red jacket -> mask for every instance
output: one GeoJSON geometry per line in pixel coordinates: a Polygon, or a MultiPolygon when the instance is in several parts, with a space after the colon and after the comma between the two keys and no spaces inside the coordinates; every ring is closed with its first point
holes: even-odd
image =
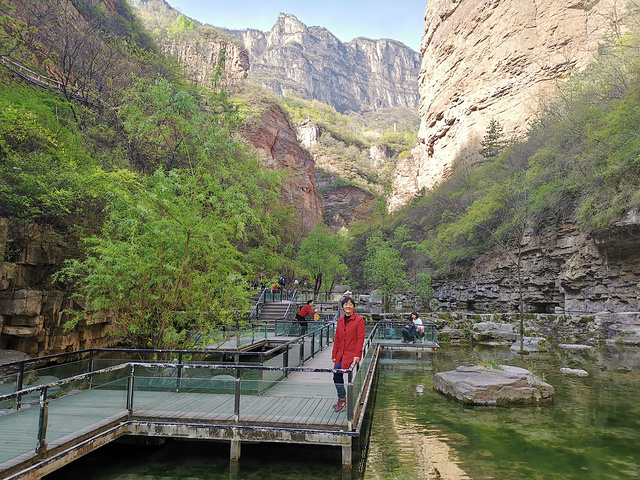
{"type": "Polygon", "coordinates": [[[341,317],[338,321],[335,335],[332,355],[332,359],[335,359],[334,367],[342,361],[341,369],[348,369],[357,355],[362,361],[362,353],[365,337],[365,326],[364,319],[358,315],[354,313],[345,326],[345,316],[341,317]]]}
{"type": "Polygon", "coordinates": [[[304,308],[303,307],[299,313],[298,311],[298,315],[299,315],[304,318],[305,318],[310,314],[312,315],[316,313],[316,311],[311,310],[311,308],[309,304],[306,304],[304,308]]]}

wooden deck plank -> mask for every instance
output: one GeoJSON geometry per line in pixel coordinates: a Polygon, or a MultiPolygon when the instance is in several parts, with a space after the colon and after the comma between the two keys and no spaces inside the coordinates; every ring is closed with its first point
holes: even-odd
{"type": "Polygon", "coordinates": [[[280,415],[274,418],[275,423],[284,423],[288,422],[283,418],[299,418],[300,411],[310,402],[314,403],[317,399],[309,398],[298,398],[290,397],[287,401],[286,408],[284,408],[280,415]]]}

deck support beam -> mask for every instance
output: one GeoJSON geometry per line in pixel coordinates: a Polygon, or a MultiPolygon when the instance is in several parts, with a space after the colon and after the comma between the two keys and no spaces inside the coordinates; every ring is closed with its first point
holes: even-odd
{"type": "Polygon", "coordinates": [[[344,437],[341,439],[342,459],[342,465],[343,469],[352,469],[352,437],[344,437]]]}
{"type": "Polygon", "coordinates": [[[239,461],[241,452],[241,441],[239,440],[233,439],[235,440],[231,440],[230,451],[230,460],[232,463],[236,463],[239,461]]]}

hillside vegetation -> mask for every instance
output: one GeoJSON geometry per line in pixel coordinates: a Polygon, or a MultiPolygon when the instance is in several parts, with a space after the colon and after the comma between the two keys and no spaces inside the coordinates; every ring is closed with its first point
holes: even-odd
{"type": "MultiPolygon", "coordinates": [[[[136,347],[187,346],[194,331],[216,338],[227,324],[236,324],[250,305],[246,285],[261,272],[274,277],[279,271],[265,271],[283,263],[285,239],[290,227],[290,214],[278,203],[280,174],[263,169],[256,153],[237,140],[237,132],[242,120],[216,82],[206,88],[194,88],[185,82],[172,60],[158,54],[152,40],[142,32],[124,1],[108,4],[89,0],[81,2],[21,2],[17,7],[0,3],[0,53],[42,74],[62,79],[62,87],[53,92],[30,86],[3,67],[0,78],[0,214],[11,219],[53,226],[69,258],[56,277],[60,289],[70,289],[86,300],[87,310],[75,312],[66,329],[88,318],[113,318],[113,332],[120,341],[136,347]],[[115,11],[107,11],[104,5],[115,5],[115,11]]],[[[11,251],[7,248],[4,261],[11,261],[11,251]]]]}
{"type": "Polygon", "coordinates": [[[293,125],[308,122],[319,127],[321,133],[318,144],[309,147],[316,160],[316,169],[329,175],[334,178],[333,186],[354,185],[376,196],[383,196],[390,191],[395,167],[399,159],[405,157],[416,142],[419,119],[416,110],[404,107],[387,108],[370,112],[341,114],[332,107],[316,100],[307,100],[294,97],[284,97],[280,102],[293,125]],[[371,146],[379,146],[386,157],[378,161],[372,159],[371,146]]]}
{"type": "Polygon", "coordinates": [[[557,99],[549,105],[543,116],[533,126],[525,139],[504,138],[499,124],[493,122],[485,137],[481,152],[486,158],[485,164],[470,172],[460,167],[441,185],[417,199],[394,217],[390,231],[401,226],[406,226],[426,257],[426,269],[440,276],[464,275],[479,255],[501,245],[518,243],[525,229],[554,229],[567,220],[576,221],[579,227],[598,234],[605,231],[627,213],[640,207],[640,65],[638,33],[625,36],[603,48],[597,61],[581,74],[575,74],[559,87],[557,99]]]}

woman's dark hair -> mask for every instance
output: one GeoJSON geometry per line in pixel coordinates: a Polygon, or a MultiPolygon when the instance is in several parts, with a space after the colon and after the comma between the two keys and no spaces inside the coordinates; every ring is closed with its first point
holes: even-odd
{"type": "Polygon", "coordinates": [[[346,302],[351,302],[354,306],[355,308],[356,304],[355,302],[352,298],[348,297],[346,297],[342,299],[340,303],[342,307],[343,306],[344,306],[346,302]]]}
{"type": "Polygon", "coordinates": [[[415,312],[412,312],[411,315],[413,318],[414,314],[417,318],[418,316],[419,315],[415,312]]]}
{"type": "Polygon", "coordinates": [[[307,305],[312,304],[310,303],[314,302],[313,298],[312,300],[308,300],[307,303],[307,305]]]}

